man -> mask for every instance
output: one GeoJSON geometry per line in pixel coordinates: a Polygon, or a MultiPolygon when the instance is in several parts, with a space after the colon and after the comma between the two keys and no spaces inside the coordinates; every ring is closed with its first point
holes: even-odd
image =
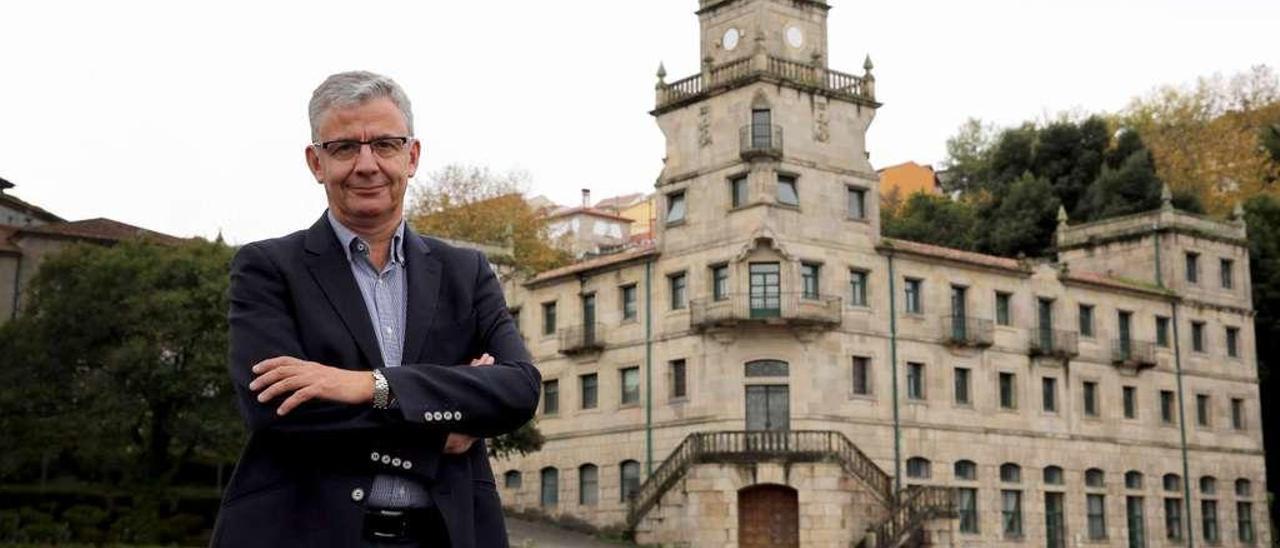
{"type": "Polygon", "coordinates": [[[308,230],[243,246],[232,263],[230,294],[230,373],[251,435],[223,500],[212,543],[218,546],[507,546],[505,526],[483,439],[515,430],[531,419],[538,403],[540,377],[507,310],[500,285],[482,254],[416,235],[402,219],[406,185],[418,167],[421,148],[414,136],[410,103],[401,88],[388,78],[365,71],[333,74],[315,90],[309,108],[313,144],[305,149],[308,166],[327,194],[328,211],[308,230]]]}

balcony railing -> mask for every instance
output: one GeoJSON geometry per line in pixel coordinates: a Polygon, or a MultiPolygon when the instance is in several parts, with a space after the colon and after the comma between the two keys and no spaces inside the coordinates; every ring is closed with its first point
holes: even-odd
{"type": "Polygon", "coordinates": [[[604,331],[600,323],[589,323],[582,325],[577,325],[565,328],[559,331],[558,335],[559,351],[564,354],[569,355],[599,351],[604,348],[604,331]]]}
{"type": "Polygon", "coordinates": [[[702,73],[669,83],[661,80],[657,86],[656,107],[662,109],[682,104],[710,94],[758,79],[780,83],[784,82],[831,96],[875,105],[875,81],[868,70],[862,77],[829,69],[823,66],[798,62],[765,55],[757,57],[746,57],[712,67],[702,73]]]}
{"type": "Polygon", "coordinates": [[[1033,356],[1046,356],[1062,358],[1070,358],[1078,355],[1078,332],[1052,329],[1038,328],[1030,330],[1029,353],[1033,356]]]}
{"type": "Polygon", "coordinates": [[[947,315],[942,317],[942,336],[945,343],[954,346],[981,347],[989,347],[994,343],[993,332],[993,322],[988,319],[959,316],[947,315]]]}
{"type": "Polygon", "coordinates": [[[750,124],[740,128],[740,154],[743,159],[748,160],[758,157],[767,157],[778,158],[782,157],[783,141],[783,131],[781,126],[760,124],[750,124]]]}
{"type": "Polygon", "coordinates": [[[690,301],[690,313],[691,328],[702,329],[719,326],[731,326],[743,323],[760,323],[764,324],[834,326],[842,322],[842,298],[838,296],[798,293],[769,293],[765,291],[754,293],[731,293],[715,298],[694,299],[690,301]]]}
{"type": "Polygon", "coordinates": [[[1138,368],[1154,367],[1157,363],[1155,355],[1155,346],[1152,342],[1129,339],[1114,339],[1112,346],[1112,363],[1124,366],[1138,368]]]}

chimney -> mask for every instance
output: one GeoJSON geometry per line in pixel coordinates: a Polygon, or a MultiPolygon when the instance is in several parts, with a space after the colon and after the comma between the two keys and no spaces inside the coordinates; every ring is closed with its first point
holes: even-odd
{"type": "Polygon", "coordinates": [[[584,188],[581,190],[582,194],[582,207],[585,209],[591,207],[590,200],[590,188],[584,188]]]}

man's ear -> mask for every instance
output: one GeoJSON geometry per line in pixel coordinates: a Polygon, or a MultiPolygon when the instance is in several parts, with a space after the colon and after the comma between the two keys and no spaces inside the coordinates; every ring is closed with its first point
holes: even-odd
{"type": "Polygon", "coordinates": [[[305,156],[308,167],[318,183],[323,183],[323,170],[315,147],[309,144],[305,149],[305,156]]]}
{"type": "Polygon", "coordinates": [[[407,177],[411,177],[416,173],[419,163],[421,151],[421,142],[415,138],[410,147],[409,155],[411,155],[407,172],[407,177]]]}

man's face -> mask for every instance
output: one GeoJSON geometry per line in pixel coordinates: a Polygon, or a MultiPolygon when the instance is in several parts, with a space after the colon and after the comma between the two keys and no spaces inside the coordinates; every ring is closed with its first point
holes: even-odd
{"type": "MultiPolygon", "coordinates": [[[[375,151],[372,145],[360,146],[354,157],[347,159],[336,157],[325,150],[309,145],[306,150],[307,162],[316,179],[325,186],[329,208],[338,221],[351,228],[374,228],[400,219],[408,180],[416,172],[421,146],[414,139],[395,154],[385,155],[375,151]]],[[[380,138],[409,136],[404,116],[389,98],[381,97],[358,105],[332,108],[321,119],[319,143],[340,140],[369,141],[380,138]]]]}

